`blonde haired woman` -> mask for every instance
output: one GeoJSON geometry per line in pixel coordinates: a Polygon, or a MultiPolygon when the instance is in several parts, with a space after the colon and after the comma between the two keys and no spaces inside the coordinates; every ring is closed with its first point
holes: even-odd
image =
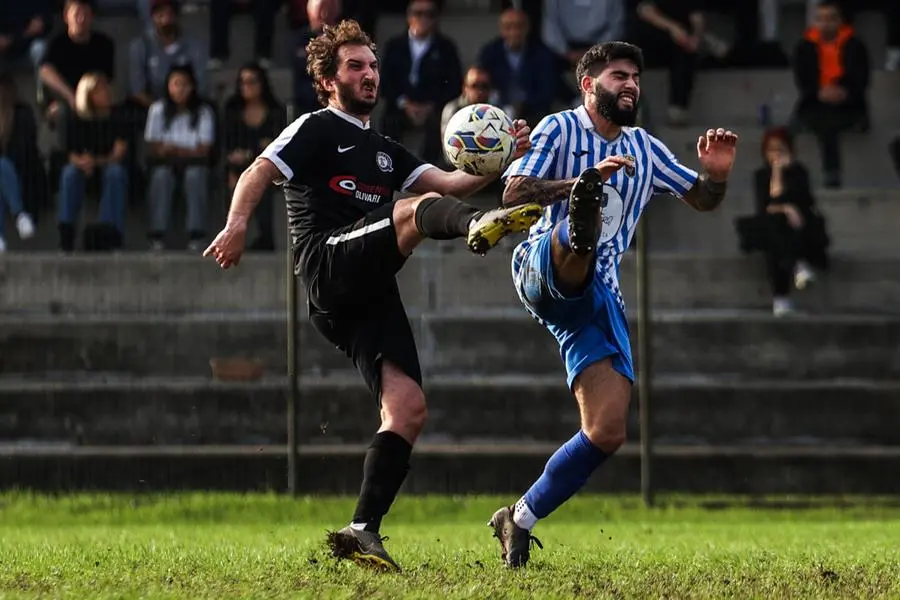
{"type": "Polygon", "coordinates": [[[126,122],[119,108],[114,105],[110,85],[104,73],[93,72],[83,75],[76,89],[75,114],[71,116],[66,132],[65,147],[68,157],[68,163],[62,170],[60,186],[59,227],[61,249],[68,252],[74,249],[76,225],[84,199],[86,182],[97,176],[101,187],[99,218],[101,224],[113,227],[118,234],[120,246],[123,231],[128,181],[127,172],[123,164],[128,150],[126,122]]]}

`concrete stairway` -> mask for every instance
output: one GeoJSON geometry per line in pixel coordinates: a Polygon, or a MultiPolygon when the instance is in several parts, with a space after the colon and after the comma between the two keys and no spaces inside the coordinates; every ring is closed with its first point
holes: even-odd
{"type": "MultiPolygon", "coordinates": [[[[189,257],[132,255],[48,261],[47,256],[9,255],[0,262],[0,483],[27,487],[174,488],[282,488],[285,460],[286,342],[283,267],[280,257],[250,257],[237,271],[221,272],[210,263],[189,257]],[[256,383],[222,383],[210,378],[209,358],[242,356],[262,360],[267,374],[256,383]]],[[[900,450],[894,427],[900,400],[900,318],[890,315],[900,292],[896,259],[866,260],[839,257],[829,278],[808,293],[812,313],[776,320],[760,309],[765,303],[757,260],[659,255],[653,262],[654,435],[658,443],[658,483],[667,490],[738,492],[896,492],[900,450]]],[[[577,427],[575,407],[563,381],[562,368],[553,339],[517,305],[508,280],[508,254],[502,251],[482,259],[444,249],[417,253],[402,278],[426,377],[431,419],[408,484],[410,491],[520,491],[540,470],[547,455],[577,427]]],[[[303,486],[307,491],[353,492],[358,483],[359,462],[377,418],[370,396],[345,358],[302,321],[300,330],[302,373],[301,429],[303,486]]],[[[634,490],[638,484],[637,449],[632,444],[592,482],[593,490],[634,490]]],[[[625,261],[622,279],[631,290],[634,264],[625,261]]],[[[631,417],[631,444],[639,438],[634,411],[631,417]]]]}

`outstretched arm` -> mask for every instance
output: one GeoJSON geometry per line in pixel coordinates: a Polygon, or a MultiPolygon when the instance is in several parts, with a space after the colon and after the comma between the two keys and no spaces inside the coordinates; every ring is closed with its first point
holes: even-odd
{"type": "Polygon", "coordinates": [[[577,179],[553,180],[548,180],[535,177],[523,176],[512,176],[508,180],[503,193],[503,205],[508,207],[528,203],[536,203],[542,206],[548,206],[567,197],[577,179]]]}
{"type": "MultiPolygon", "coordinates": [[[[537,203],[544,207],[568,198],[572,189],[578,178],[572,178],[561,180],[548,180],[536,177],[517,175],[508,178],[503,197],[503,206],[513,206],[526,203],[537,203]]],[[[592,168],[599,170],[603,181],[607,181],[614,173],[622,168],[634,168],[634,157],[620,155],[608,156],[592,168]]]]}
{"type": "Polygon", "coordinates": [[[682,200],[689,206],[700,212],[706,212],[711,211],[718,207],[724,199],[727,188],[727,180],[723,181],[714,181],[707,172],[702,172],[695,183],[682,200]]]}

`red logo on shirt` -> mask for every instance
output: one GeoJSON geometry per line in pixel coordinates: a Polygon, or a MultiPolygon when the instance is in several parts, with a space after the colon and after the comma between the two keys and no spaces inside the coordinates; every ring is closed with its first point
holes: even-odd
{"type": "Polygon", "coordinates": [[[372,203],[379,203],[383,197],[392,197],[392,190],[386,186],[374,185],[359,182],[356,176],[350,175],[339,175],[332,178],[329,182],[329,187],[334,191],[343,195],[352,196],[361,201],[372,203]]]}

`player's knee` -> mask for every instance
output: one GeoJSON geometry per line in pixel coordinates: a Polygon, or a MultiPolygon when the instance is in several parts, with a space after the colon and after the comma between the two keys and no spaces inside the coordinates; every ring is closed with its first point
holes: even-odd
{"type": "Polygon", "coordinates": [[[592,444],[608,455],[614,454],[626,441],[626,429],[624,423],[610,423],[606,424],[597,423],[586,425],[585,432],[592,444]]]}

